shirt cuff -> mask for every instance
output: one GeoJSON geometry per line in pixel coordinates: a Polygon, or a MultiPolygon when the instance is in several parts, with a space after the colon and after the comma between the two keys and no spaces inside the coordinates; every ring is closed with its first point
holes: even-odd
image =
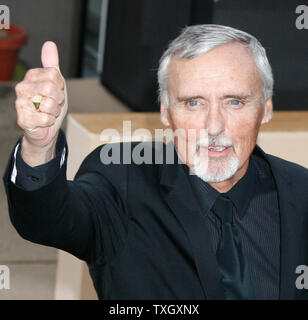
{"type": "Polygon", "coordinates": [[[49,184],[55,177],[64,163],[66,158],[66,154],[67,148],[65,136],[64,132],[60,130],[56,145],[56,154],[55,158],[44,164],[38,166],[32,167],[27,164],[22,158],[20,150],[20,143],[15,147],[13,163],[13,168],[11,176],[11,181],[21,188],[30,191],[38,189],[43,186],[49,184]]]}

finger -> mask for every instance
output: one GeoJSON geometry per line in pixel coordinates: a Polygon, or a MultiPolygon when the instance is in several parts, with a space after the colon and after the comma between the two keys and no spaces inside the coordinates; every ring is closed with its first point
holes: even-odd
{"type": "Polygon", "coordinates": [[[59,69],[59,58],[58,51],[57,47],[55,43],[51,41],[48,41],[43,44],[41,52],[41,57],[42,65],[44,68],[53,67],[59,69]]]}
{"type": "MultiPolygon", "coordinates": [[[[40,112],[42,112],[47,113],[57,118],[60,115],[61,111],[61,106],[54,100],[48,97],[43,97],[39,107],[40,112]]],[[[31,102],[32,104],[32,101],[31,102]]],[[[32,105],[33,107],[33,104],[32,105]]]]}
{"type": "Polygon", "coordinates": [[[35,107],[32,101],[28,98],[18,98],[17,100],[16,98],[15,106],[17,113],[17,114],[21,114],[25,112],[32,113],[34,117],[39,112],[41,112],[41,110],[38,111],[35,107]]]}
{"type": "Polygon", "coordinates": [[[35,83],[23,81],[23,82],[17,85],[15,89],[16,89],[16,93],[18,97],[29,98],[33,99],[31,98],[35,95],[39,95],[37,94],[44,96],[54,99],[58,104],[62,104],[65,98],[65,92],[52,82],[50,81],[42,81],[40,82],[35,84],[35,83]]]}
{"type": "Polygon", "coordinates": [[[60,72],[54,68],[36,68],[28,70],[25,76],[24,81],[35,82],[45,81],[47,80],[51,81],[60,87],[60,89],[64,89],[64,80],[60,72]]]}
{"type": "Polygon", "coordinates": [[[40,112],[33,113],[33,112],[27,109],[25,109],[21,112],[17,113],[17,125],[23,130],[31,130],[38,127],[50,127],[55,124],[56,119],[57,118],[49,114],[40,112]]]}
{"type": "Polygon", "coordinates": [[[57,118],[60,114],[62,109],[60,105],[56,103],[53,99],[47,97],[43,97],[39,107],[39,111],[36,109],[31,99],[27,98],[20,98],[16,99],[15,105],[17,113],[18,112],[24,112],[25,108],[29,112],[33,112],[31,113],[36,114],[38,112],[45,113],[49,114],[57,118]]]}

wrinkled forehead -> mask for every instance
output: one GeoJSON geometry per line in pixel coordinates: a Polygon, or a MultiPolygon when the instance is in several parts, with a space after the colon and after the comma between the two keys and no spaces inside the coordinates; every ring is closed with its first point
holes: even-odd
{"type": "Polygon", "coordinates": [[[239,43],[230,43],[213,49],[208,52],[192,58],[179,58],[177,54],[171,59],[168,76],[168,91],[175,92],[181,92],[181,94],[187,94],[184,91],[195,89],[200,90],[218,91],[223,88],[232,90],[238,88],[245,90],[258,91],[263,85],[252,54],[248,47],[239,43]]]}

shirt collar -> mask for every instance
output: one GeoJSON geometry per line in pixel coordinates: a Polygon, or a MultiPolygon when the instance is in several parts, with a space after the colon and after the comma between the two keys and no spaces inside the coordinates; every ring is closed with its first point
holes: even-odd
{"type": "Polygon", "coordinates": [[[185,172],[187,173],[189,181],[190,181],[193,191],[200,205],[202,211],[206,216],[210,210],[219,196],[221,194],[220,193],[196,175],[192,173],[191,175],[190,170],[185,164],[184,166],[185,172]]]}
{"type": "Polygon", "coordinates": [[[228,196],[233,202],[236,207],[239,218],[242,219],[245,215],[250,201],[254,193],[255,183],[255,169],[253,164],[252,157],[250,157],[249,165],[247,171],[243,177],[226,193],[224,195],[228,196]]]}
{"type": "MultiPolygon", "coordinates": [[[[255,182],[255,169],[253,163],[252,158],[250,158],[249,165],[246,173],[227,193],[223,193],[224,195],[229,197],[233,202],[237,210],[236,210],[240,219],[241,219],[245,216],[247,208],[252,197],[254,192],[255,182]]],[[[194,192],[196,196],[199,201],[201,208],[204,214],[207,215],[217,199],[221,194],[216,190],[197,176],[193,174],[189,174],[189,169],[185,164],[184,166],[185,170],[188,175],[194,192]]]]}

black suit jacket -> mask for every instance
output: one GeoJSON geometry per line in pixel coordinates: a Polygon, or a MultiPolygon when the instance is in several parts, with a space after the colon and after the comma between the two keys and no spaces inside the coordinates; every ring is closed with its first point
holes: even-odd
{"type": "MultiPolygon", "coordinates": [[[[176,164],[123,164],[103,165],[100,160],[100,146],[84,159],[74,181],[66,181],[66,161],[52,182],[35,191],[24,191],[10,181],[12,160],[10,160],[3,178],[7,192],[9,211],[12,223],[22,237],[33,242],[66,250],[81,259],[87,261],[99,298],[104,299],[223,299],[223,290],[220,283],[214,253],[207,244],[211,241],[205,229],[204,218],[181,164],[177,163],[175,152],[176,164]]],[[[308,290],[296,288],[295,282],[299,274],[294,273],[298,265],[308,265],[308,170],[298,165],[264,153],[257,145],[253,152],[267,159],[271,167],[277,187],[281,225],[280,299],[308,299],[308,290]]],[[[146,143],[146,149],[159,149],[159,153],[165,151],[165,144],[146,143]]]]}

